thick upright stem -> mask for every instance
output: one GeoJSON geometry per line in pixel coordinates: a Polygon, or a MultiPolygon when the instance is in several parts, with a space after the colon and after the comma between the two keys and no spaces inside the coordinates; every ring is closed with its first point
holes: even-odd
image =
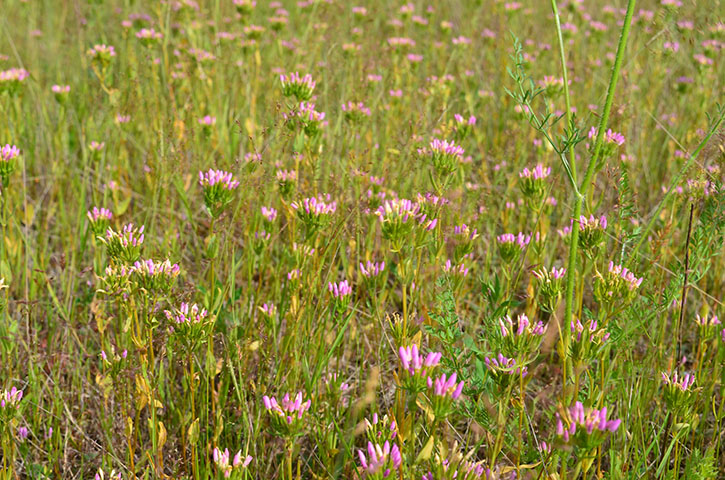
{"type": "Polygon", "coordinates": [[[577,255],[579,231],[579,218],[581,214],[584,199],[595,176],[597,166],[613,102],[613,98],[620,72],[631,25],[632,18],[636,0],[629,0],[621,33],[603,110],[592,156],[589,161],[583,182],[575,199],[566,284],[566,302],[564,322],[563,356],[567,354],[570,340],[569,326],[572,320],[574,300],[574,292],[576,280],[577,255]]]}

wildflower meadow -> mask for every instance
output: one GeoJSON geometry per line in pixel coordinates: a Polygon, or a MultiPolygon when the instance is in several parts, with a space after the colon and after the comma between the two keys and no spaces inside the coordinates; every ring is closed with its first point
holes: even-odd
{"type": "Polygon", "coordinates": [[[725,5],[719,0],[0,0],[0,479],[430,480],[721,479],[725,477],[725,110],[725,5]]]}

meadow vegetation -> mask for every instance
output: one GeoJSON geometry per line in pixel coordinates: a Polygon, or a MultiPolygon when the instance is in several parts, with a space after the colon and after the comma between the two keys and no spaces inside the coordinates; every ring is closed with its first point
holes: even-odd
{"type": "Polygon", "coordinates": [[[721,0],[426,1],[342,0],[2,0],[0,30],[0,479],[380,479],[421,480],[568,479],[708,479],[725,478],[725,330],[724,326],[725,140],[723,115],[725,25],[721,0]]]}

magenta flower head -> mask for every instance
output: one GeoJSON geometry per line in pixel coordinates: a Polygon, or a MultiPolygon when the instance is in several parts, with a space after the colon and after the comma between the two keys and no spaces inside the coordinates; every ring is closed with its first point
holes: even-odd
{"type": "Polygon", "coordinates": [[[604,304],[611,305],[615,302],[623,302],[627,303],[633,300],[637,295],[637,291],[643,281],[643,277],[638,278],[629,270],[621,265],[616,265],[610,260],[608,271],[603,274],[597,272],[594,291],[595,297],[600,303],[604,304]]]}
{"type": "Polygon", "coordinates": [[[283,198],[288,199],[294,188],[297,178],[297,174],[295,170],[290,170],[278,169],[275,175],[279,186],[280,192],[283,198]]]}
{"type": "Polygon", "coordinates": [[[385,268],[385,262],[373,262],[369,260],[364,263],[360,262],[359,267],[361,274],[364,278],[368,279],[379,276],[383,272],[385,268]]]}
{"type": "Polygon", "coordinates": [[[563,281],[566,271],[564,267],[558,269],[554,266],[548,271],[544,266],[537,271],[533,271],[532,274],[536,279],[536,283],[538,287],[538,295],[537,300],[540,306],[544,311],[551,312],[555,311],[559,300],[563,292],[563,281]]]}
{"type": "Polygon", "coordinates": [[[303,401],[303,396],[302,392],[298,392],[293,400],[287,393],[279,403],[275,397],[263,396],[263,403],[267,411],[270,413],[273,427],[279,434],[284,436],[293,437],[300,433],[304,426],[304,416],[311,406],[311,400],[303,401]]]}
{"type": "Polygon", "coordinates": [[[347,280],[336,283],[330,282],[328,284],[328,289],[332,296],[336,299],[340,299],[348,296],[352,293],[352,289],[349,284],[347,280]]]}
{"type": "Polygon", "coordinates": [[[398,51],[404,48],[413,47],[417,44],[414,40],[406,37],[391,37],[387,39],[387,44],[395,50],[398,51]]]}
{"type": "Polygon", "coordinates": [[[428,391],[426,397],[434,415],[438,419],[443,419],[453,411],[453,402],[460,398],[464,385],[463,381],[457,382],[457,377],[455,372],[449,376],[445,374],[435,377],[428,376],[426,380],[428,391]]]}
{"type": "Polygon", "coordinates": [[[525,314],[519,314],[515,322],[507,315],[499,320],[500,331],[506,353],[510,354],[518,358],[524,358],[539,348],[545,329],[543,322],[531,322],[525,314]]]}
{"type": "Polygon", "coordinates": [[[328,225],[333,215],[337,209],[337,202],[331,200],[331,196],[328,194],[315,197],[310,197],[297,201],[291,202],[291,207],[297,212],[297,216],[303,221],[307,230],[307,238],[312,238],[319,230],[328,225]]]}
{"type": "Polygon", "coordinates": [[[18,407],[23,397],[23,391],[13,386],[10,390],[6,390],[0,391],[0,419],[4,420],[7,419],[9,420],[13,418],[18,407]]]}
{"type": "Polygon", "coordinates": [[[564,89],[564,79],[561,77],[545,76],[537,82],[538,86],[542,88],[546,93],[548,95],[553,97],[561,93],[564,89]]]}
{"type": "Polygon", "coordinates": [[[443,272],[453,277],[457,277],[462,278],[467,276],[469,272],[469,268],[462,262],[456,265],[448,258],[443,267],[443,272]]]}
{"type": "Polygon", "coordinates": [[[120,232],[115,231],[109,227],[106,231],[105,237],[98,237],[106,246],[108,256],[116,263],[121,263],[132,264],[138,260],[144,240],[144,226],[136,227],[131,223],[123,226],[120,232]]]}
{"type": "Polygon", "coordinates": [[[260,311],[264,315],[269,318],[271,318],[275,316],[277,310],[276,306],[272,303],[264,303],[259,307],[258,307],[260,311]]]}
{"type": "Polygon", "coordinates": [[[309,101],[312,97],[313,92],[316,84],[311,75],[309,74],[302,76],[297,72],[286,75],[284,74],[280,75],[280,80],[282,87],[283,95],[287,97],[294,97],[299,101],[309,101]]]}
{"type": "Polygon", "coordinates": [[[433,137],[428,148],[423,148],[418,150],[418,154],[429,159],[436,173],[440,177],[444,177],[451,174],[457,170],[463,158],[465,152],[463,148],[452,141],[442,140],[433,137]]]}
{"type": "Polygon", "coordinates": [[[24,426],[19,426],[17,429],[17,438],[20,443],[24,443],[28,436],[30,432],[28,428],[24,426]]]}
{"type": "Polygon", "coordinates": [[[463,385],[463,381],[456,383],[457,378],[454,372],[448,379],[444,373],[433,381],[431,377],[428,377],[428,386],[433,389],[433,394],[440,397],[449,397],[454,400],[459,398],[462,392],[463,385]]]}
{"type": "Polygon", "coordinates": [[[316,137],[328,123],[325,119],[326,115],[324,112],[319,112],[315,110],[315,104],[307,101],[303,101],[291,111],[282,114],[283,118],[291,130],[300,129],[309,137],[316,137]]]}
{"type": "Polygon", "coordinates": [[[352,291],[352,289],[347,280],[342,281],[337,283],[331,282],[328,283],[328,290],[332,296],[335,309],[339,312],[343,312],[349,304],[352,291]]]}
{"type": "Polygon", "coordinates": [[[179,307],[172,310],[165,310],[164,313],[168,322],[170,331],[174,333],[174,338],[189,351],[193,351],[199,346],[207,342],[211,334],[211,330],[215,319],[209,315],[207,310],[196,305],[182,302],[179,307]]]}
{"type": "Polygon", "coordinates": [[[53,85],[51,88],[52,93],[53,93],[55,98],[59,103],[64,104],[67,99],[71,89],[70,85],[53,85]]]}
{"type": "MultiPolygon", "coordinates": [[[[602,167],[607,158],[611,157],[617,150],[621,146],[625,143],[625,139],[623,135],[610,129],[608,129],[604,134],[601,147],[598,168],[602,167]]],[[[593,153],[596,143],[596,139],[599,135],[599,130],[595,127],[591,127],[588,136],[590,141],[587,145],[591,153],[593,153]]]]}
{"type": "Polygon", "coordinates": [[[541,207],[541,202],[546,195],[548,189],[547,180],[551,173],[551,167],[545,167],[541,164],[537,164],[532,170],[526,167],[519,173],[519,187],[522,193],[526,198],[531,208],[537,209],[541,207]]]}
{"type": "Polygon", "coordinates": [[[216,123],[216,117],[209,115],[205,115],[205,116],[198,119],[198,123],[204,127],[206,128],[214,126],[216,123]]]}
{"type": "Polygon", "coordinates": [[[472,228],[464,223],[463,224],[454,226],[453,233],[451,240],[454,245],[454,255],[453,259],[454,263],[460,263],[473,252],[474,246],[474,242],[479,236],[476,228],[472,228]]]}
{"type": "Polygon", "coordinates": [[[605,240],[605,232],[607,225],[607,217],[603,215],[597,218],[593,214],[588,217],[581,215],[579,219],[580,237],[580,243],[584,252],[588,254],[590,257],[593,256],[594,250],[605,240]]]}
{"type": "Polygon", "coordinates": [[[256,1],[252,0],[233,0],[233,3],[239,13],[244,16],[251,14],[256,6],[256,1]]]}
{"type": "Polygon", "coordinates": [[[105,142],[90,141],[88,148],[92,153],[97,153],[101,151],[105,146],[105,142]]]}
{"type": "Polygon", "coordinates": [[[461,115],[457,113],[454,116],[455,130],[456,136],[459,141],[467,137],[471,132],[477,121],[476,117],[472,115],[467,118],[467,119],[461,115]]]}
{"type": "Polygon", "coordinates": [[[417,344],[406,347],[400,347],[398,352],[401,365],[404,370],[408,372],[410,376],[424,378],[430,374],[434,368],[438,366],[442,357],[442,353],[438,352],[430,352],[425,356],[421,356],[417,344]]]}
{"type": "Polygon", "coordinates": [[[203,188],[204,194],[204,200],[208,211],[213,218],[219,217],[224,210],[231,202],[233,197],[232,193],[239,185],[239,181],[235,180],[231,172],[219,170],[209,169],[207,172],[199,171],[199,185],[203,188]]]}
{"type": "Polygon", "coordinates": [[[381,223],[381,228],[383,237],[391,242],[391,250],[395,252],[400,251],[405,243],[409,241],[416,224],[416,220],[420,215],[420,205],[409,200],[397,198],[385,201],[373,214],[378,217],[381,223]]]}
{"type": "Polygon", "coordinates": [[[497,241],[502,258],[507,263],[511,263],[519,258],[520,256],[526,249],[531,240],[531,236],[520,232],[516,235],[510,233],[506,233],[498,236],[497,241]]]}
{"type": "Polygon", "coordinates": [[[11,95],[15,93],[21,86],[25,79],[29,77],[29,73],[27,70],[20,68],[12,68],[8,70],[0,71],[0,94],[7,92],[11,95]]]}
{"type": "Polygon", "coordinates": [[[20,151],[18,147],[14,145],[6,144],[0,148],[0,180],[4,189],[9,185],[9,178],[16,168],[20,158],[20,151]]]}
{"type": "Polygon", "coordinates": [[[278,214],[277,210],[272,207],[261,206],[261,213],[264,218],[266,222],[271,223],[276,219],[278,214]]]}
{"type": "Polygon", "coordinates": [[[601,347],[610,337],[610,333],[595,320],[591,320],[586,327],[581,322],[578,318],[571,321],[570,326],[573,341],[571,347],[571,355],[573,360],[581,362],[585,362],[590,361],[598,355],[601,347]]]}
{"type": "Polygon", "coordinates": [[[527,366],[522,366],[513,358],[509,358],[498,352],[498,355],[491,357],[485,357],[484,362],[490,373],[498,385],[502,388],[507,387],[511,382],[516,383],[519,381],[519,377],[526,377],[528,373],[527,366]]]}
{"type": "Polygon", "coordinates": [[[608,410],[606,406],[601,409],[596,409],[583,406],[582,402],[578,401],[567,410],[566,418],[562,419],[558,413],[556,415],[556,433],[563,443],[569,443],[573,442],[576,446],[586,451],[591,451],[600,445],[606,438],[608,434],[613,433],[617,431],[621,423],[621,419],[608,419],[608,410]]]}
{"type": "Polygon", "coordinates": [[[97,44],[87,50],[87,56],[89,56],[94,65],[99,67],[104,71],[110,64],[112,59],[116,56],[116,52],[113,46],[102,44],[97,44]]]}
{"type": "Polygon", "coordinates": [[[163,38],[163,34],[154,30],[153,28],[143,28],[136,33],[136,38],[140,40],[142,44],[148,47],[157,43],[163,38]]]}
{"type": "Polygon", "coordinates": [[[375,444],[369,441],[367,447],[367,451],[358,450],[358,456],[360,464],[366,476],[376,478],[386,478],[391,475],[392,471],[399,468],[402,462],[401,454],[397,444],[393,444],[392,449],[389,441],[386,441],[383,445],[375,444]]]}
{"type": "Polygon", "coordinates": [[[383,443],[386,441],[391,441],[395,439],[397,435],[397,425],[394,419],[389,418],[387,414],[380,418],[377,413],[373,413],[371,420],[365,419],[365,426],[367,438],[374,443],[383,443]]]}
{"type": "Polygon", "coordinates": [[[346,119],[352,123],[360,123],[366,118],[371,116],[371,110],[362,102],[354,102],[350,101],[342,105],[342,110],[346,119]]]}
{"type": "Polygon", "coordinates": [[[231,458],[229,450],[224,448],[223,452],[220,448],[215,447],[212,454],[212,459],[218,470],[222,474],[224,478],[229,478],[239,469],[245,468],[253,461],[251,456],[242,457],[241,449],[231,458]]]}
{"type": "Polygon", "coordinates": [[[180,272],[180,268],[178,264],[173,264],[167,259],[163,261],[154,262],[152,259],[136,261],[131,269],[131,277],[137,287],[145,290],[150,293],[152,292],[167,293],[169,292],[180,272]]]}

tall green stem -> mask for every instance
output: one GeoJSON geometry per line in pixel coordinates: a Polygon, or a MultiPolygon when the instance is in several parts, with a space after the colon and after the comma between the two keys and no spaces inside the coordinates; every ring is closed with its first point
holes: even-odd
{"type": "MultiPolygon", "coordinates": [[[[575,199],[567,272],[566,287],[566,302],[564,322],[563,356],[567,354],[570,340],[570,331],[568,327],[572,320],[574,300],[574,292],[576,280],[577,253],[579,232],[579,218],[581,214],[583,202],[595,175],[604,137],[613,103],[613,99],[623,60],[636,0],[629,0],[621,33],[603,110],[592,156],[589,161],[583,182],[575,199]]],[[[564,382],[566,382],[566,372],[564,372],[564,382]]]]}
{"type": "MultiPolygon", "coordinates": [[[[566,109],[566,122],[567,128],[572,128],[572,113],[569,89],[566,58],[564,48],[563,38],[561,29],[559,13],[556,0],[551,0],[552,8],[555,20],[560,57],[561,57],[562,75],[564,86],[564,90],[566,109]]],[[[577,182],[576,167],[576,161],[574,155],[570,155],[571,161],[570,166],[572,178],[575,183],[577,182]]]]}

